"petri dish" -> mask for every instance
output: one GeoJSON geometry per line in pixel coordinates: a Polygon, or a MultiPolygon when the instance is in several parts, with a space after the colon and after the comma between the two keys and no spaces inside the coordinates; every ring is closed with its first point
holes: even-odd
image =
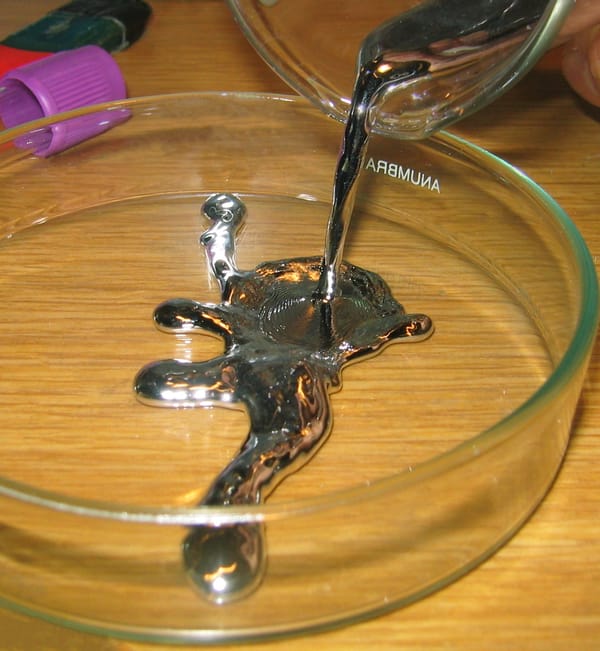
{"type": "MultiPolygon", "coordinates": [[[[430,62],[434,72],[406,84],[401,92],[389,93],[372,117],[373,128],[394,138],[401,131],[404,139],[422,139],[478,110],[510,88],[530,69],[551,45],[572,5],[572,0],[554,0],[533,5],[545,9],[536,24],[512,29],[492,47],[482,46],[480,39],[486,28],[462,38],[439,27],[446,24],[445,12],[469,15],[471,4],[462,13],[459,6],[427,0],[377,0],[367,3],[356,0],[348,0],[341,6],[337,3],[324,3],[317,0],[226,0],[229,8],[244,35],[267,64],[292,88],[328,115],[342,121],[347,118],[357,71],[357,55],[367,35],[387,21],[411,12],[421,13],[422,17],[416,23],[421,29],[405,30],[404,39],[418,33],[410,47],[399,42],[391,60],[409,57],[430,62]],[[460,51],[471,52],[471,60],[455,66],[448,62],[460,51]],[[427,25],[431,25],[432,37],[427,34],[427,25]],[[435,38],[436,27],[441,30],[435,38]]],[[[498,4],[488,3],[488,14],[493,15],[514,13],[522,19],[522,3],[507,3],[501,12],[498,4]]]]}
{"type": "Polygon", "coordinates": [[[5,307],[0,318],[0,419],[4,452],[0,461],[0,605],[86,631],[139,640],[204,643],[261,639],[339,626],[403,606],[451,582],[484,560],[517,531],[547,492],[564,456],[597,325],[597,281],[590,254],[572,222],[551,198],[522,173],[487,152],[443,132],[422,143],[375,136],[370,143],[345,258],[382,276],[407,311],[428,313],[436,325],[432,338],[409,346],[395,345],[344,370],[342,389],[332,396],[333,431],[311,462],[282,483],[264,504],[245,507],[197,507],[205,489],[243,442],[248,430],[246,413],[221,409],[157,409],[138,403],[132,392],[133,377],[144,364],[161,358],[210,359],[221,352],[222,342],[209,336],[171,336],[153,328],[152,313],[157,304],[175,296],[218,302],[219,290],[209,274],[198,239],[206,226],[199,209],[208,194],[231,191],[244,199],[249,215],[238,241],[238,266],[249,270],[262,261],[321,254],[342,127],[302,99],[289,96],[195,93],[127,100],[84,109],[7,130],[0,135],[0,297],[5,307]],[[261,584],[250,596],[223,606],[206,601],[188,579],[182,560],[181,543],[192,525],[215,527],[237,523],[259,523],[266,529],[267,569],[261,584]],[[106,120],[110,112],[119,112],[112,129],[52,157],[35,155],[54,129],[75,118],[106,120]]]}

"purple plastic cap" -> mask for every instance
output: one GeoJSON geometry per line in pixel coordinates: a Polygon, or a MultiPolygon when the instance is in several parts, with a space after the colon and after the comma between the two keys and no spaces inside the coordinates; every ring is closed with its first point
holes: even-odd
{"type": "MultiPolygon", "coordinates": [[[[120,71],[113,57],[99,46],[90,45],[78,49],[61,52],[14,69],[5,74],[0,81],[0,117],[7,128],[17,126],[33,120],[75,109],[126,97],[126,86],[120,71]]],[[[37,129],[15,140],[16,145],[23,148],[32,148],[38,156],[50,156],[105,131],[127,119],[130,112],[124,109],[106,110],[100,111],[63,121],[45,128],[37,129]]]]}

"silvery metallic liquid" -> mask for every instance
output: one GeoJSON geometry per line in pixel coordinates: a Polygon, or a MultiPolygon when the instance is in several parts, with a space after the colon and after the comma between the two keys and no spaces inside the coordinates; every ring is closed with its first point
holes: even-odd
{"type": "MultiPolygon", "coordinates": [[[[245,207],[237,196],[223,194],[210,196],[203,209],[212,226],[201,236],[211,270],[221,287],[221,303],[207,304],[187,299],[174,299],[157,307],[154,318],[158,328],[171,333],[202,331],[222,337],[226,349],[221,356],[202,362],[165,360],[148,364],[137,375],[134,388],[141,402],[162,406],[242,406],[249,416],[250,428],[246,441],[225,469],[216,477],[200,504],[207,505],[250,505],[260,503],[283,478],[306,463],[331,432],[330,394],[341,387],[341,370],[350,362],[373,355],[393,341],[419,341],[432,334],[431,320],[424,314],[406,314],[381,277],[343,261],[344,245],[351,218],[357,181],[364,160],[369,134],[381,104],[389,95],[417,85],[434,103],[416,111],[419,138],[463,115],[469,106],[477,108],[481,96],[492,99],[504,77],[490,77],[488,88],[480,84],[490,60],[483,55],[497,56],[521,42],[533,21],[539,19],[547,0],[434,0],[380,27],[367,37],[359,54],[359,68],[334,181],[332,208],[322,257],[288,259],[260,264],[251,271],[238,270],[235,261],[235,235],[245,216],[245,207]],[[471,105],[459,94],[474,82],[471,105]],[[438,77],[443,78],[444,96],[434,93],[438,77]],[[459,101],[446,89],[452,80],[459,101]]],[[[251,593],[258,585],[266,570],[265,531],[261,523],[193,526],[183,543],[183,558],[191,578],[209,600],[223,604],[251,593]]]]}
{"type": "MultiPolygon", "coordinates": [[[[251,271],[238,270],[235,261],[235,235],[245,216],[245,207],[235,195],[210,196],[203,209],[212,226],[201,236],[211,271],[221,287],[221,303],[212,304],[186,299],[172,299],[155,308],[154,321],[159,329],[172,333],[203,331],[223,338],[225,353],[207,361],[193,362],[172,359],[150,363],[137,374],[134,388],[139,400],[147,404],[171,407],[216,406],[245,408],[251,428],[241,449],[216,478],[202,500],[201,505],[235,506],[259,504],[283,478],[306,463],[330,434],[332,420],[330,394],[341,387],[341,369],[352,361],[372,355],[393,341],[418,341],[429,336],[433,328],[427,315],[406,313],[380,276],[343,261],[339,266],[335,296],[327,302],[315,297],[323,266],[321,256],[264,262],[251,271]]],[[[267,559],[263,526],[259,523],[192,527],[183,544],[183,558],[191,578],[209,600],[223,604],[246,595],[256,587],[264,575],[267,559]]]]}
{"type": "Polygon", "coordinates": [[[320,300],[329,301],[334,298],[338,289],[338,276],[343,257],[344,245],[354,206],[357,179],[364,162],[371,125],[371,112],[376,111],[378,100],[389,86],[402,84],[427,73],[427,66],[420,61],[407,62],[394,66],[379,58],[361,67],[354,88],[352,101],[342,142],[341,150],[334,178],[332,208],[328,224],[323,261],[323,268],[316,295],[320,300]]]}

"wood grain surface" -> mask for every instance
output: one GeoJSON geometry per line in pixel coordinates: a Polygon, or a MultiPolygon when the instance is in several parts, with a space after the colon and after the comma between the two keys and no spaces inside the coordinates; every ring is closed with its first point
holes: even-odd
{"type": "MultiPolygon", "coordinates": [[[[515,538],[487,562],[451,586],[407,608],[346,628],[322,634],[248,646],[252,649],[299,651],[316,648],[331,651],[369,649],[417,651],[600,651],[600,348],[596,346],[575,422],[567,457],[549,496],[515,538]]],[[[555,197],[578,225],[596,261],[600,251],[600,110],[587,106],[571,93],[560,74],[558,53],[552,52],[520,84],[496,103],[451,129],[522,169],[555,197]]],[[[290,90],[262,61],[241,34],[224,3],[217,0],[152,0],[154,16],[144,37],[130,49],[115,55],[128,84],[130,97],[186,91],[226,90],[286,93],[290,90]]],[[[171,648],[84,634],[0,610],[0,649],[8,651],[136,651],[171,648]]],[[[0,35],[7,35],[61,4],[52,0],[1,0],[0,35]]]]}

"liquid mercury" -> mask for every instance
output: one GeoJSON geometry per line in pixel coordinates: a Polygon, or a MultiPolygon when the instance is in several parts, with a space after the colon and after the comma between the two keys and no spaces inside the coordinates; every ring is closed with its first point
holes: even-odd
{"type": "MultiPolygon", "coordinates": [[[[323,256],[264,262],[251,271],[238,270],[235,261],[236,234],[246,215],[246,208],[236,195],[213,194],[202,207],[211,225],[200,237],[213,275],[220,284],[221,303],[209,305],[188,299],[173,299],[158,306],[153,317],[158,328],[169,333],[209,332],[223,339],[225,351],[219,356],[204,362],[169,360],[154,362],[141,369],[135,380],[135,391],[140,402],[161,406],[242,406],[250,419],[249,435],[237,454],[216,478],[202,500],[201,505],[236,506],[261,503],[283,478],[306,463],[330,434],[332,423],[330,394],[341,388],[341,370],[349,363],[378,352],[391,342],[421,341],[432,333],[432,321],[424,314],[406,314],[380,276],[343,261],[343,251],[353,209],[357,178],[363,165],[369,134],[369,115],[387,84],[411,79],[422,72],[419,62],[394,66],[374,60],[359,71],[334,180],[332,208],[328,224],[323,256]]],[[[264,525],[257,523],[193,526],[183,542],[183,560],[193,582],[210,601],[224,604],[253,592],[264,576],[267,563],[264,525]]]]}

